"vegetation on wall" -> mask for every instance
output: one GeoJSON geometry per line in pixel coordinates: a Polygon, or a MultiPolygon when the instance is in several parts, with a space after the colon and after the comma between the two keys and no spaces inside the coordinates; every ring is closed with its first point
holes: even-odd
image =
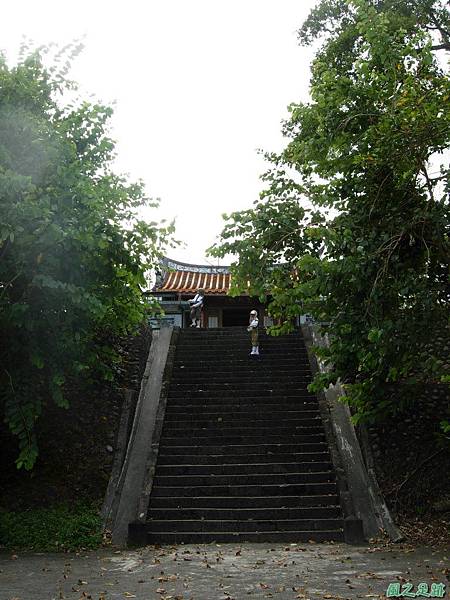
{"type": "Polygon", "coordinates": [[[17,65],[9,67],[4,56],[0,57],[0,405],[6,421],[19,441],[18,467],[32,468],[38,453],[35,424],[50,402],[66,407],[65,385],[95,372],[108,379],[112,377],[112,367],[117,359],[112,339],[130,332],[142,321],[146,308],[141,291],[145,284],[145,272],[155,264],[173,228],[145,221],[138,216],[142,208],[156,206],[146,197],[142,183],[131,183],[113,172],[114,142],[107,136],[112,109],[102,104],[75,99],[74,85],[66,79],[70,62],[81,48],[67,46],[50,61],[44,51],[24,51],[17,65]]]}
{"type": "Polygon", "coordinates": [[[234,293],[245,290],[270,301],[269,311],[280,323],[273,333],[288,331],[295,316],[308,313],[324,324],[322,329],[330,335],[330,347],[320,354],[332,367],[329,373],[317,376],[314,386],[321,389],[341,379],[357,419],[373,420],[391,414],[413,399],[416,386],[449,383],[448,333],[449,299],[448,261],[449,253],[449,199],[450,185],[447,150],[450,136],[450,83],[445,68],[450,48],[450,14],[446,3],[435,0],[321,0],[298,32],[302,45],[323,40],[311,66],[310,103],[290,105],[290,115],[282,127],[287,143],[282,153],[265,155],[271,166],[262,178],[266,187],[252,209],[225,215],[226,225],[211,254],[222,257],[230,253],[238,257],[233,266],[234,293]]]}

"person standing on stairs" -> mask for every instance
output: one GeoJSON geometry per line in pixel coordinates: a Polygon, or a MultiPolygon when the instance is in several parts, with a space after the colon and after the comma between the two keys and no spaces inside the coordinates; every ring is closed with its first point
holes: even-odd
{"type": "Polygon", "coordinates": [[[258,314],[256,310],[253,310],[250,312],[249,325],[247,329],[251,334],[251,341],[252,347],[251,356],[259,356],[258,326],[259,326],[258,314]]]}
{"type": "Polygon", "coordinates": [[[190,317],[192,322],[191,323],[191,327],[195,327],[200,328],[201,324],[201,314],[203,306],[205,293],[203,289],[199,289],[193,299],[189,300],[189,302],[191,305],[190,317]]]}

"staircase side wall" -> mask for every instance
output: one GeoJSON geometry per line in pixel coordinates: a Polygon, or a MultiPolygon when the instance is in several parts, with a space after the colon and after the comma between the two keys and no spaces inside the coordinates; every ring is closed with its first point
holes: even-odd
{"type": "MultiPolygon", "coordinates": [[[[373,472],[368,472],[361,448],[351,418],[349,407],[342,399],[344,393],[341,386],[338,384],[325,391],[325,395],[332,424],[335,442],[338,449],[352,503],[355,516],[363,521],[364,534],[367,538],[374,537],[384,530],[393,541],[399,541],[402,537],[400,532],[394,523],[384,500],[373,472]]],[[[325,367],[317,360],[312,350],[312,346],[326,346],[329,341],[318,332],[318,325],[305,324],[301,327],[310,359],[313,372],[324,371],[325,367]]]]}
{"type": "Polygon", "coordinates": [[[127,450],[116,490],[117,508],[112,528],[112,542],[123,546],[127,541],[129,524],[139,519],[139,511],[140,499],[144,485],[152,448],[152,439],[154,435],[163,383],[163,377],[174,328],[166,327],[153,333],[153,337],[142,382],[127,450]]]}

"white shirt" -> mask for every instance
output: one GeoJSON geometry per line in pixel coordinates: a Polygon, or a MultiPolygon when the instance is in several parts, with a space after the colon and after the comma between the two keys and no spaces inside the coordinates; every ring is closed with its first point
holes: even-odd
{"type": "Polygon", "coordinates": [[[203,302],[204,296],[200,294],[196,294],[194,298],[188,301],[191,303],[193,308],[197,308],[202,306],[203,304],[203,302]]]}

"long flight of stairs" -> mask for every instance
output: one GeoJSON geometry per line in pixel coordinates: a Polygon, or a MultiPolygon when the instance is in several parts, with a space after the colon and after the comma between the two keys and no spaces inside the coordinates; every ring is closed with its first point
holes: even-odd
{"type": "Polygon", "coordinates": [[[299,332],[277,338],[260,334],[260,358],[249,357],[250,339],[244,327],[207,330],[181,330],[176,351],[146,526],[146,543],[232,542],[236,541],[281,542],[343,540],[343,520],[333,468],[316,397],[306,390],[311,376],[306,350],[299,332]]]}

